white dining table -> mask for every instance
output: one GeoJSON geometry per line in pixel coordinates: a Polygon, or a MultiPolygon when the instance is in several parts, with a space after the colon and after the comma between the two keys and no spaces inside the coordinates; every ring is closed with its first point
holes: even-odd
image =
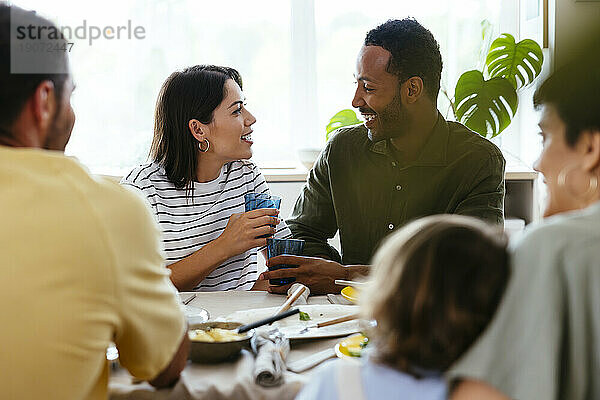
{"type": "MultiPolygon", "coordinates": [[[[284,381],[280,386],[268,388],[257,385],[254,381],[253,374],[254,357],[252,353],[243,349],[240,357],[233,361],[216,364],[199,364],[188,362],[178,382],[173,388],[157,390],[145,382],[136,382],[126,370],[122,369],[112,371],[109,383],[109,398],[114,400],[129,399],[192,399],[196,400],[205,399],[217,400],[234,399],[238,400],[249,399],[273,400],[278,399],[293,399],[314,372],[314,368],[301,373],[285,372],[284,381]]],[[[229,291],[227,292],[197,292],[189,305],[206,309],[212,319],[226,316],[234,312],[242,310],[280,306],[285,300],[284,296],[271,294],[260,291],[229,291]]],[[[290,352],[287,358],[289,364],[325,350],[333,348],[340,338],[310,339],[292,342],[290,352]]],[[[326,296],[309,296],[307,304],[330,304],[326,296]]],[[[188,293],[182,293],[182,297],[188,293]]]]}

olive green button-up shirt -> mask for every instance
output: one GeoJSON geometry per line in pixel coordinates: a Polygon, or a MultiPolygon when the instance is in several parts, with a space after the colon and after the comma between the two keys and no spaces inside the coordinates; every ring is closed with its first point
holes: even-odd
{"type": "Polygon", "coordinates": [[[504,179],[505,161],[500,151],[495,145],[458,123],[447,122],[440,114],[434,130],[414,161],[409,163],[396,158],[389,141],[371,142],[363,125],[341,128],[329,142],[318,158],[296,203],[290,219],[286,220],[295,237],[306,241],[304,255],[322,256],[347,264],[368,264],[377,247],[386,235],[410,221],[427,215],[447,213],[470,215],[498,224],[503,223],[504,179]],[[338,252],[327,244],[327,239],[332,238],[339,229],[342,251],[341,260],[338,252]]]}

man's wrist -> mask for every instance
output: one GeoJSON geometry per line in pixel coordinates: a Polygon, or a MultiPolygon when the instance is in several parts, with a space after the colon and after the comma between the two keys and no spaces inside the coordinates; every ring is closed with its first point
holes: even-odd
{"type": "Polygon", "coordinates": [[[365,277],[370,273],[371,265],[344,265],[344,280],[352,280],[365,277]]]}
{"type": "Polygon", "coordinates": [[[350,270],[350,266],[343,265],[344,276],[343,279],[345,280],[349,280],[351,279],[350,270]]]}

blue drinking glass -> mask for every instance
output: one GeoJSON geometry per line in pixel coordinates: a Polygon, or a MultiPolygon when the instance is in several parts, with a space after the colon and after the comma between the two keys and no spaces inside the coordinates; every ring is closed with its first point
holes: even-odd
{"type": "MultiPolygon", "coordinates": [[[[267,238],[267,257],[270,258],[280,255],[302,255],[303,253],[305,241],[296,239],[281,239],[267,238]]],[[[285,285],[294,282],[296,278],[269,279],[270,284],[275,285],[285,285]]],[[[296,268],[296,265],[292,265],[280,264],[282,265],[269,266],[269,271],[285,268],[296,268]]]]}
{"type": "Polygon", "coordinates": [[[281,198],[277,196],[272,195],[265,193],[248,193],[244,195],[245,201],[245,210],[246,212],[262,208],[275,208],[279,209],[281,202],[281,198]]]}
{"type": "MultiPolygon", "coordinates": [[[[265,193],[249,193],[244,196],[245,200],[245,212],[251,211],[256,209],[267,208],[280,208],[281,198],[277,196],[275,196],[265,193]]],[[[269,235],[264,235],[257,238],[265,238],[269,237],[269,235]]],[[[276,226],[270,225],[274,227],[276,226]]]]}

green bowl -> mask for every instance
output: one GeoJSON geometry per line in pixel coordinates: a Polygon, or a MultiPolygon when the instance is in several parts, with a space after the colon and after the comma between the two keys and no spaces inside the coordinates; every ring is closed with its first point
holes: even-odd
{"type": "MultiPolygon", "coordinates": [[[[250,348],[250,340],[254,331],[250,331],[245,334],[245,337],[237,340],[224,342],[204,342],[191,340],[191,345],[189,358],[192,362],[199,363],[217,363],[232,360],[238,357],[243,348],[250,348]]],[[[190,325],[189,330],[213,328],[229,329],[233,330],[243,325],[243,324],[235,322],[216,322],[208,322],[190,325]]]]}

